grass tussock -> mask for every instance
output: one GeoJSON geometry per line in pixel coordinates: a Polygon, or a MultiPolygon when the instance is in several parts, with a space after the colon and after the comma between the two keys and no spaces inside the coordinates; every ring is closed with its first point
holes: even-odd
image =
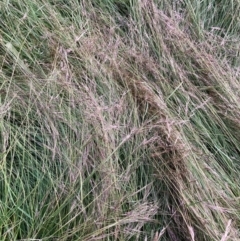
{"type": "Polygon", "coordinates": [[[240,1],[196,1],[120,0],[70,1],[58,0],[27,0],[21,1],[13,0],[0,3],[0,182],[0,240],[31,240],[54,241],[75,240],[92,241],[96,240],[193,241],[236,241],[240,239],[240,130],[240,92],[239,19],[240,1]]]}

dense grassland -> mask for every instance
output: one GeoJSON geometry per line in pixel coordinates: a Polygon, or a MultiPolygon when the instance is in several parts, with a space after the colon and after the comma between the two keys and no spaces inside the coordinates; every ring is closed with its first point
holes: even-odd
{"type": "Polygon", "coordinates": [[[126,241],[240,241],[240,235],[240,4],[239,0],[100,0],[1,0],[0,5],[0,241],[34,240],[51,241],[93,241],[97,240],[126,241]]]}

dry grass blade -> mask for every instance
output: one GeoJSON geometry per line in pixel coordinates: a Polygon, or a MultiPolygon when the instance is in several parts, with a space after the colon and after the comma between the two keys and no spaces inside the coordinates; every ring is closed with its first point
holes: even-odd
{"type": "Polygon", "coordinates": [[[221,239],[221,241],[227,241],[228,240],[228,236],[230,232],[232,220],[229,220],[226,227],[225,232],[221,239]]]}

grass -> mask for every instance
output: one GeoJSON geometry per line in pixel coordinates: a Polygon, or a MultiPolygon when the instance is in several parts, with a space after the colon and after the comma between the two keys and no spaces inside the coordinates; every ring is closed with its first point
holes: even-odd
{"type": "Polygon", "coordinates": [[[97,0],[93,1],[35,0],[13,0],[0,3],[0,186],[0,236],[2,241],[17,240],[65,241],[75,240],[92,241],[96,240],[193,241],[236,241],[240,239],[240,131],[240,125],[239,30],[240,4],[238,0],[226,1],[177,1],[97,0]]]}

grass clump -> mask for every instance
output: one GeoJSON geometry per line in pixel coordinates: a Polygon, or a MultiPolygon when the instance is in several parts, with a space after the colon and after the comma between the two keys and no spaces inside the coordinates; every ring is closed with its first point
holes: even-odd
{"type": "Polygon", "coordinates": [[[102,1],[48,1],[44,0],[20,1],[13,0],[0,2],[0,152],[0,240],[60,240],[117,240],[214,241],[239,240],[240,218],[239,202],[240,198],[239,176],[240,171],[239,72],[239,1],[234,1],[197,1],[137,1],[133,0],[125,1],[106,0],[102,1]]]}

